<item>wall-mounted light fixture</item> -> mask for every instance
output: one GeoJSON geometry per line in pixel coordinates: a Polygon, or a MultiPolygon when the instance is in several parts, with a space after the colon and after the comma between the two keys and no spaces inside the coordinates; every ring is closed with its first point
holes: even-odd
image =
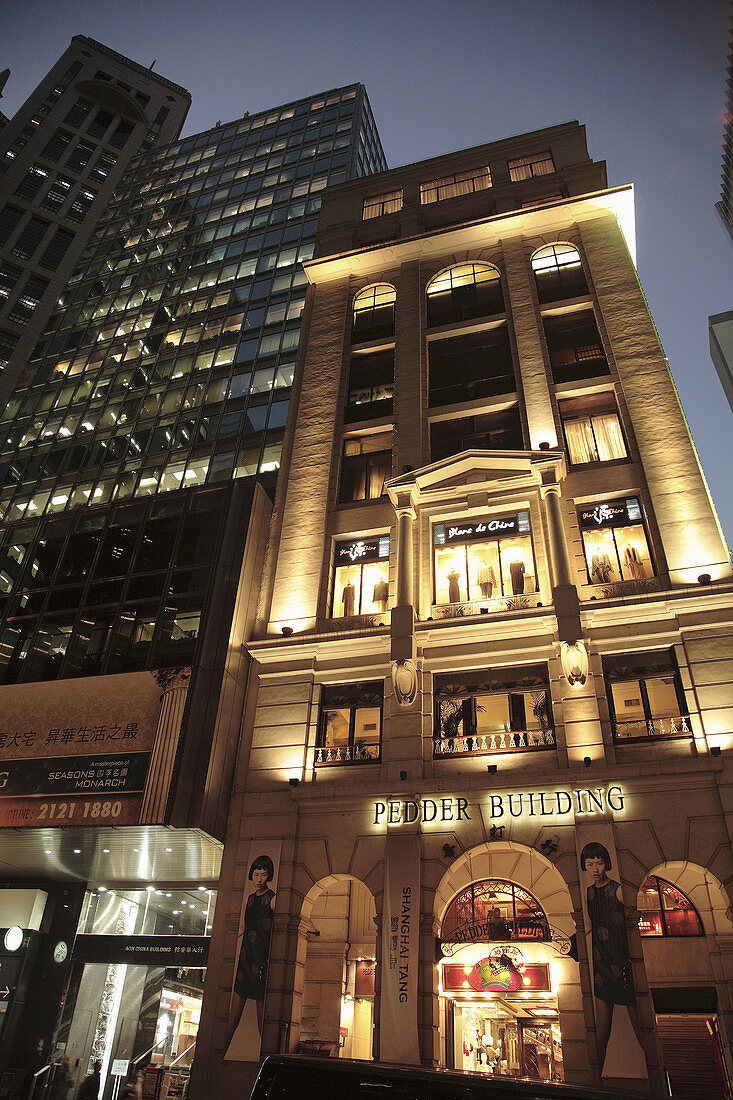
{"type": "Polygon", "coordinates": [[[280,629],[283,636],[288,637],[292,636],[293,632],[293,627],[289,626],[284,626],[280,629]]]}
{"type": "Polygon", "coordinates": [[[697,580],[700,585],[706,586],[711,584],[711,575],[708,573],[703,573],[698,576],[697,580]]]}
{"type": "Polygon", "coordinates": [[[300,779],[297,777],[290,777],[288,781],[289,785],[294,788],[298,787],[300,783],[300,779]]]}
{"type": "Polygon", "coordinates": [[[487,771],[489,775],[493,775],[497,773],[499,767],[495,764],[487,764],[487,771]]]}
{"type": "Polygon", "coordinates": [[[721,745],[713,745],[710,749],[710,755],[716,757],[721,756],[721,745]]]}
{"type": "Polygon", "coordinates": [[[591,767],[592,761],[591,757],[589,756],[585,756],[583,760],[583,762],[586,768],[587,768],[591,767]]]}

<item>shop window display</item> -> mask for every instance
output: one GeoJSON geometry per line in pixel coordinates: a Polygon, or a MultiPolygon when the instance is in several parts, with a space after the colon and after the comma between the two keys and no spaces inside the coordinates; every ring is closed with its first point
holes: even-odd
{"type": "Polygon", "coordinates": [[[347,618],[359,615],[376,615],[386,613],[389,599],[389,535],[361,538],[337,543],[335,548],[334,581],[331,605],[331,617],[336,618],[342,617],[347,618]]]}
{"type": "Polygon", "coordinates": [[[704,930],[698,914],[694,906],[682,892],[668,882],[655,876],[651,876],[644,881],[639,891],[638,900],[640,934],[644,937],[683,937],[704,935],[704,930]]]}
{"type": "Polygon", "coordinates": [[[435,604],[440,605],[487,601],[495,598],[537,592],[537,583],[528,512],[521,511],[512,515],[435,524],[433,530],[435,604]]]}
{"type": "Polygon", "coordinates": [[[638,581],[653,577],[654,572],[641,510],[638,499],[633,497],[582,506],[578,512],[590,584],[604,585],[626,581],[638,581]]]}

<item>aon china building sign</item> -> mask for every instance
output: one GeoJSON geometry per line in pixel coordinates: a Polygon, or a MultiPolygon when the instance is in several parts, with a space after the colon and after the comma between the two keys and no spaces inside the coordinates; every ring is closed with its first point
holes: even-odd
{"type": "Polygon", "coordinates": [[[372,821],[374,825],[431,824],[456,823],[473,820],[481,816],[487,817],[494,823],[508,824],[512,819],[527,818],[552,818],[557,819],[595,815],[617,816],[624,811],[625,795],[622,787],[615,784],[591,788],[572,788],[527,792],[519,791],[487,794],[480,803],[470,803],[466,797],[439,796],[416,799],[386,799],[372,802],[372,821]]]}

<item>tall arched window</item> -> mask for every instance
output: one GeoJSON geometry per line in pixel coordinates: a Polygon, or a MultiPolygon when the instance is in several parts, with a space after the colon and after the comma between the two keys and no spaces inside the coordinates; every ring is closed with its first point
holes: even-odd
{"type": "Polygon", "coordinates": [[[491,264],[468,262],[454,265],[435,276],[427,286],[427,318],[429,326],[443,325],[448,323],[497,314],[505,311],[499,271],[491,264]]]}
{"type": "Polygon", "coordinates": [[[679,889],[657,876],[649,876],[642,885],[638,893],[639,929],[642,937],[679,937],[704,935],[704,930],[699,916],[693,904],[679,889]]]}
{"type": "Polygon", "coordinates": [[[587,294],[588,289],[579,253],[575,247],[566,243],[555,243],[541,248],[534,253],[531,261],[536,281],[539,300],[542,304],[587,294]]]}
{"type": "Polygon", "coordinates": [[[474,883],[455,897],[448,908],[442,922],[441,939],[445,942],[461,943],[474,942],[500,942],[550,939],[550,928],[543,910],[534,897],[521,887],[505,880],[491,879],[474,883]]]}
{"type": "Polygon", "coordinates": [[[367,286],[354,297],[353,308],[352,343],[357,343],[373,340],[385,339],[394,336],[396,290],[389,284],[380,283],[367,286]]]}

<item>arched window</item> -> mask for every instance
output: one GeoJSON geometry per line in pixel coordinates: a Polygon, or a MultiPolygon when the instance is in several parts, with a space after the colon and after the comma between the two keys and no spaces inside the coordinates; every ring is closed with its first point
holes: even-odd
{"type": "Polygon", "coordinates": [[[704,935],[704,930],[699,916],[694,906],[682,892],[668,882],[655,876],[649,876],[642,885],[638,893],[639,929],[642,937],[679,937],[704,935]]]}
{"type": "Polygon", "coordinates": [[[535,275],[540,303],[546,303],[587,294],[588,289],[579,253],[574,246],[564,243],[557,243],[542,247],[533,254],[531,262],[535,275]]]}
{"type": "Polygon", "coordinates": [[[508,881],[491,879],[474,883],[454,898],[447,910],[442,923],[441,938],[444,942],[462,943],[479,942],[502,942],[550,939],[550,928],[543,910],[534,897],[522,888],[508,881]]]}
{"type": "Polygon", "coordinates": [[[352,344],[372,340],[384,339],[394,336],[396,290],[389,284],[379,283],[366,287],[355,296],[353,306],[352,344]]]}
{"type": "Polygon", "coordinates": [[[485,263],[462,263],[450,267],[433,278],[427,287],[427,317],[429,327],[505,312],[499,271],[493,266],[485,263]]]}

